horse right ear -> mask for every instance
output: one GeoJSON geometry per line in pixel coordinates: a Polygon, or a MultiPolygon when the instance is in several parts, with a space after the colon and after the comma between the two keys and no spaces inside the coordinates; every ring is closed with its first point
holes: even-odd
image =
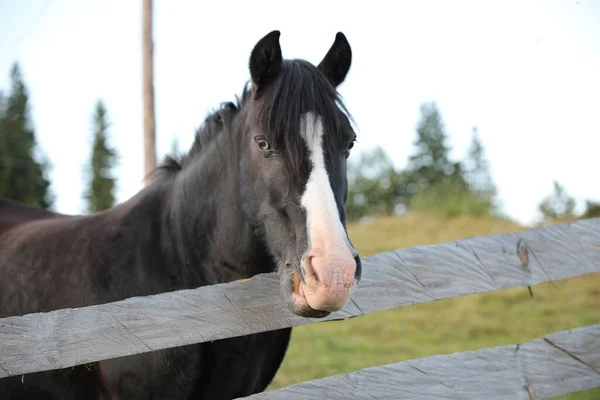
{"type": "Polygon", "coordinates": [[[280,71],[282,63],[282,55],[279,41],[280,31],[274,30],[262,38],[255,46],[250,56],[249,67],[254,89],[260,89],[274,80],[280,71]]]}

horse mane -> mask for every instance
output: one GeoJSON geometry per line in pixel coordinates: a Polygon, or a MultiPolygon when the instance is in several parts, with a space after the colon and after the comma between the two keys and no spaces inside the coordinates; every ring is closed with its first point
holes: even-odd
{"type": "Polygon", "coordinates": [[[223,132],[225,126],[229,126],[234,117],[239,114],[248,97],[250,91],[245,87],[240,98],[238,95],[235,102],[222,102],[219,107],[210,112],[196,131],[194,141],[190,149],[187,153],[175,154],[166,155],[161,164],[157,167],[155,172],[162,176],[171,177],[183,169],[189,164],[191,159],[202,155],[213,141],[223,132]]]}

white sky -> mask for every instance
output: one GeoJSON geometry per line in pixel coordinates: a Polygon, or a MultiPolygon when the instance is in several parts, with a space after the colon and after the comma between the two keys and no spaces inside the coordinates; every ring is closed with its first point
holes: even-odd
{"type": "MultiPolygon", "coordinates": [[[[585,198],[600,200],[600,185],[595,179],[599,170],[600,100],[600,1],[587,0],[489,1],[308,1],[294,2],[242,1],[208,2],[155,0],[155,87],[158,155],[168,152],[174,135],[183,150],[190,147],[195,129],[214,107],[240,93],[248,77],[247,60],[254,43],[271,30],[280,29],[284,58],[303,58],[318,64],[331,44],[337,31],[345,32],[353,48],[353,65],[345,83],[339,88],[359,128],[359,151],[381,144],[401,168],[411,152],[421,102],[435,99],[444,118],[455,158],[462,158],[470,142],[472,126],[478,126],[505,213],[525,224],[537,219],[537,203],[552,190],[552,179],[557,179],[582,203],[585,198]]],[[[66,213],[83,213],[83,170],[91,146],[91,116],[96,99],[105,100],[111,122],[111,142],[119,151],[118,198],[122,202],[142,188],[143,172],[141,60],[141,1],[0,0],[0,88],[8,89],[10,66],[18,60],[31,93],[32,114],[39,143],[54,165],[51,177],[56,210],[66,213]]]]}

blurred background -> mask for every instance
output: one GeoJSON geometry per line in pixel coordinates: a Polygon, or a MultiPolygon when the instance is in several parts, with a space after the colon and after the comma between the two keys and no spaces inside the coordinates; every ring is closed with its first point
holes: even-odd
{"type": "MultiPolygon", "coordinates": [[[[145,166],[159,162],[167,154],[187,151],[203,118],[223,101],[235,100],[249,78],[248,57],[256,41],[273,29],[280,29],[284,58],[302,58],[317,64],[329,48],[337,31],[344,31],[353,48],[353,65],[340,91],[356,123],[358,142],[349,161],[350,194],[347,207],[352,239],[364,255],[411,245],[425,245],[476,235],[514,231],[531,226],[600,216],[600,186],[596,180],[600,139],[600,2],[591,0],[363,2],[341,1],[286,3],[277,1],[231,2],[153,1],[148,35],[143,35],[143,1],[0,0],[0,195],[70,214],[97,212],[129,198],[144,186],[145,166]],[[154,51],[145,63],[153,73],[144,75],[144,40],[154,51]],[[144,153],[144,137],[156,142],[148,160],[144,153]],[[144,84],[154,100],[154,107],[144,108],[144,84]],[[156,127],[143,124],[150,111],[156,127]]],[[[375,314],[349,321],[304,326],[294,330],[290,351],[272,387],[405,359],[529,340],[556,331],[600,322],[600,277],[594,275],[533,287],[533,299],[526,288],[448,300],[375,314]]],[[[600,399],[600,390],[564,397],[582,399],[600,399]]]]}

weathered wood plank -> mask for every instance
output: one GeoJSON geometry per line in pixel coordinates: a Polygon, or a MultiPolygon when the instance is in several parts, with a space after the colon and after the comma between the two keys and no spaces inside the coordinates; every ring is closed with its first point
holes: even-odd
{"type": "Polygon", "coordinates": [[[551,334],[542,339],[535,340],[519,345],[511,345],[445,355],[440,355],[377,367],[368,368],[341,375],[333,376],[289,386],[281,389],[246,397],[253,400],[293,400],[324,398],[331,400],[340,399],[392,399],[415,400],[444,399],[528,400],[548,398],[600,386],[600,324],[551,334]]]}
{"type": "Polygon", "coordinates": [[[327,320],[341,319],[401,306],[505,288],[518,287],[600,271],[600,218],[512,233],[470,238],[439,245],[408,248],[366,257],[363,264],[363,279],[351,302],[341,311],[319,320],[298,317],[289,312],[281,301],[277,276],[273,274],[259,275],[243,283],[229,283],[129,299],[108,304],[0,319],[0,375],[18,375],[31,372],[62,368],[102,360],[184,345],[243,335],[327,320]]]}

